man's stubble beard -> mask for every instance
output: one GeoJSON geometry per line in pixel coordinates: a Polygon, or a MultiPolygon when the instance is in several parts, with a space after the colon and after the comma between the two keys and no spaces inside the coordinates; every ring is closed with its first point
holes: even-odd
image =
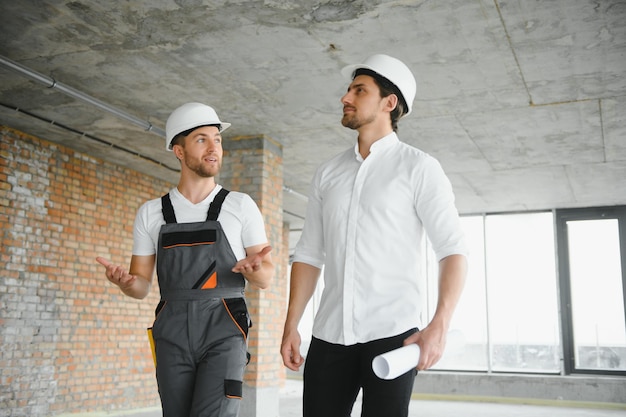
{"type": "Polygon", "coordinates": [[[198,176],[202,178],[209,178],[217,176],[221,168],[221,162],[218,160],[216,169],[212,168],[206,169],[202,163],[191,163],[186,160],[185,159],[185,163],[188,169],[195,173],[198,176]]]}
{"type": "Polygon", "coordinates": [[[356,130],[360,128],[366,124],[374,121],[376,117],[372,116],[363,119],[359,118],[356,114],[352,114],[348,115],[343,115],[341,122],[343,126],[351,129],[356,130]]]}

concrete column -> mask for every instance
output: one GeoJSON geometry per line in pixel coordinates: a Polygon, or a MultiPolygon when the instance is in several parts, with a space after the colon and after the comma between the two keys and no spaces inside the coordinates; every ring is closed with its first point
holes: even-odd
{"type": "Polygon", "coordinates": [[[256,202],[264,216],[268,238],[272,248],[272,257],[276,266],[275,276],[271,286],[267,290],[247,289],[246,295],[253,322],[249,337],[249,351],[252,357],[244,378],[244,396],[240,413],[240,417],[275,417],[279,415],[279,390],[285,379],[285,370],[279,353],[283,322],[286,310],[287,293],[288,243],[285,237],[282,208],[283,200],[283,175],[282,146],[267,136],[240,136],[224,139],[223,146],[225,151],[222,169],[217,182],[229,190],[245,192],[250,195],[256,202]]]}

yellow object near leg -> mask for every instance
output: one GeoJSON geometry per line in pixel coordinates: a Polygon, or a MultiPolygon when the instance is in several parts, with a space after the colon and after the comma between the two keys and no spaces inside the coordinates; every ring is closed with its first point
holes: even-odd
{"type": "Polygon", "coordinates": [[[155,367],[156,367],[156,356],[155,345],[152,333],[152,328],[147,328],[147,332],[150,344],[152,355],[155,367]]]}

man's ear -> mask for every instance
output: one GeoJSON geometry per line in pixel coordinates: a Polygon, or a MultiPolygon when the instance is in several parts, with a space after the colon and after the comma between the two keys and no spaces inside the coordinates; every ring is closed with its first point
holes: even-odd
{"type": "Polygon", "coordinates": [[[385,96],[386,101],[386,105],[385,109],[389,111],[390,112],[394,110],[398,104],[398,99],[397,95],[393,94],[391,94],[386,97],[385,96]]]}
{"type": "Polygon", "coordinates": [[[183,158],[184,153],[183,152],[183,147],[179,144],[175,144],[172,149],[177,159],[182,160],[183,158]]]}

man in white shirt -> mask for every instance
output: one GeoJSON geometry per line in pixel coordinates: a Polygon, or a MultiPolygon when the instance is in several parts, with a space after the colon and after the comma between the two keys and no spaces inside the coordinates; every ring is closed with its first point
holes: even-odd
{"type": "Polygon", "coordinates": [[[359,390],[363,389],[362,417],[406,417],[416,371],[430,368],[439,360],[444,350],[448,328],[465,281],[467,251],[451,185],[438,162],[426,153],[399,141],[396,133],[398,120],[411,111],[416,89],[415,78],[403,62],[386,55],[378,54],[370,57],[362,64],[347,66],[342,72],[353,80],[343,98],[343,125],[358,132],[357,145],[320,166],[313,178],[303,233],[295,249],[292,267],[289,305],[284,329],[281,352],[285,366],[295,371],[305,362],[299,351],[301,340],[297,327],[324,267],[324,290],[313,328],[313,338],[308,352],[304,373],[303,417],[349,417],[359,390]],[[418,332],[418,319],[423,308],[421,304],[420,267],[425,258],[424,232],[430,239],[439,263],[439,300],[431,323],[418,332]],[[381,380],[372,372],[371,363],[376,355],[412,343],[419,345],[421,353],[417,368],[393,380],[381,380]]]}
{"type": "Polygon", "coordinates": [[[119,287],[125,295],[143,300],[149,292],[156,267],[161,298],[150,333],[153,337],[157,379],[164,417],[235,417],[238,413],[243,387],[243,375],[247,360],[247,338],[250,321],[244,296],[246,282],[263,289],[269,285],[274,270],[262,215],[254,202],[247,194],[226,191],[214,180],[221,167],[223,153],[221,132],[231,125],[220,120],[212,107],[200,103],[187,103],[174,110],[166,124],[166,149],[172,151],[182,164],[179,184],[163,197],[148,201],[139,210],[135,219],[133,252],[129,270],[98,256],[97,261],[105,266],[107,279],[119,287]]]}

